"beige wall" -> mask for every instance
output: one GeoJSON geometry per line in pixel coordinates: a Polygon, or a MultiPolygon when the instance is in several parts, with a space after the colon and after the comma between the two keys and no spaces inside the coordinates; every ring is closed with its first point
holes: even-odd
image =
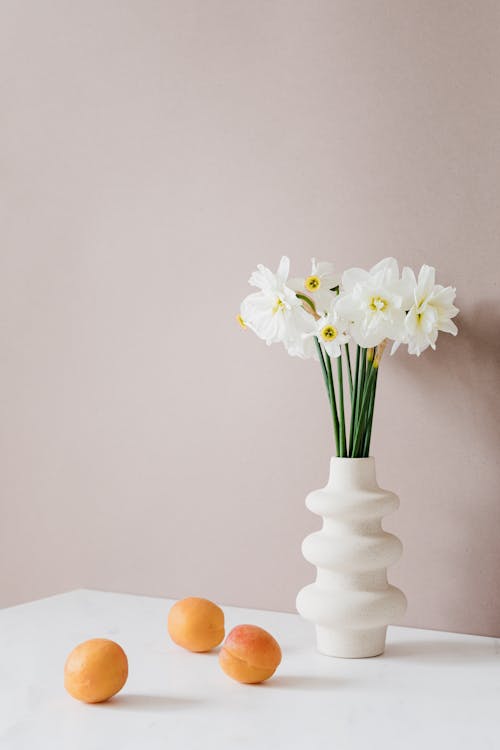
{"type": "Polygon", "coordinates": [[[500,635],[499,365],[500,5],[497,1],[394,0],[366,1],[104,0],[1,0],[0,257],[1,604],[6,605],[80,586],[172,596],[199,594],[229,603],[293,610],[295,593],[314,573],[300,556],[300,541],[318,522],[304,509],[305,492],[325,482],[331,445],[327,406],[317,365],[292,359],[238,329],[233,319],[251,269],[258,261],[275,265],[283,252],[292,256],[295,274],[306,268],[311,255],[345,265],[367,265],[391,253],[407,264],[434,263],[442,281],[458,286],[460,337],[441,337],[437,352],[411,359],[402,352],[383,365],[374,436],[380,483],[401,493],[401,511],[386,524],[403,538],[405,553],[392,578],[409,596],[406,624],[500,635]]]}

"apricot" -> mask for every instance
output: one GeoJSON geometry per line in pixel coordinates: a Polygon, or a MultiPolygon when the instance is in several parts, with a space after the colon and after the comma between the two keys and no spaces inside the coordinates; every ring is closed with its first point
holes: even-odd
{"type": "Polygon", "coordinates": [[[107,639],[95,638],[84,642],[75,647],[67,658],[64,669],[64,685],[69,694],[76,699],[88,703],[96,703],[106,701],[122,689],[128,677],[128,662],[126,654],[116,642],[107,639]]]}
{"type": "Polygon", "coordinates": [[[272,635],[265,630],[255,625],[238,625],[229,633],[219,654],[219,662],[222,669],[228,676],[242,683],[258,683],[269,679],[274,673],[281,661],[281,650],[279,645],[272,635]]]}
{"type": "Polygon", "coordinates": [[[224,638],[225,633],[224,626],[224,614],[221,608],[207,599],[195,597],[190,597],[179,601],[173,605],[168,614],[168,632],[174,643],[188,650],[195,652],[207,652],[220,644],[224,638]]]}

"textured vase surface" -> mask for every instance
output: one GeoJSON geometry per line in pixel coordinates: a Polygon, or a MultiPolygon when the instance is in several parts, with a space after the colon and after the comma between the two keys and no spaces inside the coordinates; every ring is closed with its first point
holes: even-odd
{"type": "Polygon", "coordinates": [[[353,658],[376,656],[384,652],[387,626],[400,618],[406,610],[406,598],[399,589],[389,584],[387,578],[387,567],[398,560],[403,549],[399,538],[382,530],[382,518],[398,509],[399,499],[395,494],[379,488],[376,479],[374,458],[332,458],[328,485],[323,489],[311,492],[306,499],[306,507],[323,519],[322,529],[306,537],[302,546],[304,558],[317,567],[316,581],[301,590],[297,598],[297,608],[300,614],[316,626],[317,647],[320,652],[330,656],[353,658]]]}

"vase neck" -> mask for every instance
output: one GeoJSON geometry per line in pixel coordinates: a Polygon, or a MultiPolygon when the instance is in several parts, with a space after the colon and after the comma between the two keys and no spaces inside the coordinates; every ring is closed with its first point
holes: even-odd
{"type": "Polygon", "coordinates": [[[330,474],[328,484],[329,487],[337,489],[345,489],[350,488],[367,489],[377,487],[375,460],[373,457],[363,458],[344,458],[332,457],[330,464],[330,474]]]}

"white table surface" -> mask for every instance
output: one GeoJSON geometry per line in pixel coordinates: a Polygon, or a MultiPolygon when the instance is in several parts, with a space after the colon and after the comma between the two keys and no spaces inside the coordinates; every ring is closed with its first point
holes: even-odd
{"type": "Polygon", "coordinates": [[[386,655],[372,659],[346,660],[325,657],[315,652],[313,629],[294,614],[225,607],[227,631],[238,623],[255,623],[269,630],[282,645],[283,661],[275,677],[263,685],[247,686],[232,681],[219,669],[217,653],[193,654],[174,646],[166,633],[166,619],[171,600],[84,590],[79,590],[0,611],[0,747],[15,750],[153,750],[237,750],[246,748],[265,750],[326,748],[333,750],[500,749],[500,639],[394,627],[389,629],[386,655]],[[63,689],[63,666],[67,655],[76,644],[91,637],[108,637],[122,644],[129,658],[129,679],[121,693],[105,704],[87,705],[73,700],[63,689]]]}

